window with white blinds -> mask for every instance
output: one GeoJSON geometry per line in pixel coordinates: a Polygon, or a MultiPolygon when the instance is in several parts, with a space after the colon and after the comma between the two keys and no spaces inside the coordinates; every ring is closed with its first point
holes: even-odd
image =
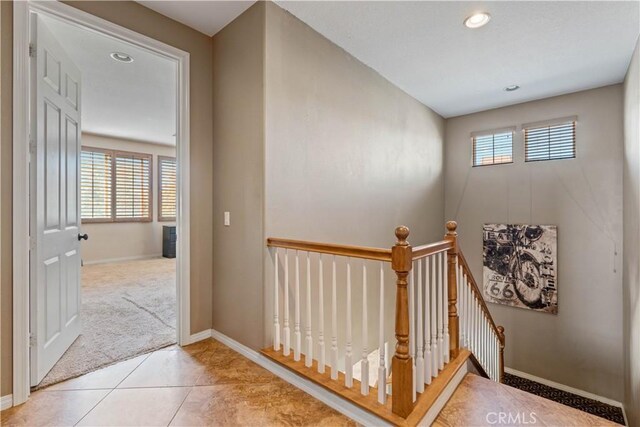
{"type": "Polygon", "coordinates": [[[176,221],[177,192],[176,179],[176,159],[172,157],[158,156],[158,186],[159,190],[158,205],[158,221],[176,221]]]}
{"type": "Polygon", "coordinates": [[[115,152],[114,158],[115,188],[115,221],[152,221],[151,164],[152,156],[148,154],[133,153],[125,152],[115,152]]]}
{"type": "Polygon", "coordinates": [[[84,222],[90,222],[111,221],[113,211],[112,210],[112,174],[113,156],[111,151],[84,147],[81,153],[81,217],[84,222]]]}
{"type": "Polygon", "coordinates": [[[575,158],[575,120],[568,122],[544,126],[525,128],[525,162],[575,158]]]}
{"type": "Polygon", "coordinates": [[[473,166],[481,166],[511,163],[513,162],[513,131],[499,133],[473,136],[473,166]]]}
{"type": "Polygon", "coordinates": [[[152,155],[147,154],[108,150],[83,146],[81,154],[81,213],[83,222],[127,222],[152,221],[152,208],[151,167],[152,155]]]}

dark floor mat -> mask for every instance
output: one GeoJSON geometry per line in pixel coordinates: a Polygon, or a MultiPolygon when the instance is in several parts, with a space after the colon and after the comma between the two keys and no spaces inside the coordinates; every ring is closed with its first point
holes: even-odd
{"type": "Polygon", "coordinates": [[[521,390],[559,403],[623,425],[625,424],[623,413],[621,408],[554,388],[534,381],[517,376],[505,373],[503,383],[510,386],[521,390]]]}

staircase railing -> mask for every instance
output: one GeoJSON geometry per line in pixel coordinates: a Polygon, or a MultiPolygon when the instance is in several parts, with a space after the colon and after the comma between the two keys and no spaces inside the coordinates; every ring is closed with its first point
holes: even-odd
{"type": "Polygon", "coordinates": [[[420,401],[427,399],[432,383],[437,383],[440,375],[451,375],[447,370],[465,347],[473,353],[472,359],[481,373],[496,381],[501,381],[503,374],[504,329],[495,324],[458,244],[455,221],[446,223],[447,232],[443,241],[412,248],[408,241],[409,229],[402,226],[395,229],[397,241],[390,249],[340,245],[271,238],[266,241],[273,257],[273,349],[262,350],[266,355],[372,412],[396,424],[406,424],[409,417],[416,419],[415,409],[429,407],[420,401]],[[396,343],[390,364],[388,344],[395,337],[396,343]],[[389,286],[390,277],[396,286],[389,286]],[[390,309],[395,298],[395,310],[390,309]]]}

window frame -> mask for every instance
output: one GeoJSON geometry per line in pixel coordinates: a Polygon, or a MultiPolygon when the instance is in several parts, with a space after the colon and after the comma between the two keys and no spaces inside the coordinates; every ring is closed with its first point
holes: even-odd
{"type": "Polygon", "coordinates": [[[158,222],[176,222],[177,218],[177,191],[178,187],[177,182],[178,178],[177,167],[177,157],[158,155],[157,158],[158,182],[158,222]],[[166,217],[162,216],[162,193],[163,195],[162,186],[162,160],[171,160],[175,163],[176,173],[176,181],[175,185],[176,191],[176,216],[172,217],[166,217]]]}
{"type": "MultiPolygon", "coordinates": [[[[121,150],[107,149],[89,146],[81,146],[81,151],[91,151],[111,154],[111,218],[89,219],[81,218],[81,223],[142,223],[153,222],[153,155],[146,153],[136,152],[121,150]],[[145,159],[149,161],[148,176],[148,216],[140,218],[130,217],[124,217],[118,218],[116,213],[117,199],[117,195],[116,190],[117,186],[116,169],[116,160],[120,156],[132,157],[139,159],[145,159]]],[[[82,168],[82,164],[79,166],[82,168]]]]}
{"type": "Polygon", "coordinates": [[[514,138],[516,130],[514,126],[507,128],[503,128],[499,129],[475,132],[471,133],[472,152],[471,153],[471,167],[477,167],[495,166],[513,164],[514,162],[514,138]],[[493,163],[480,164],[476,164],[476,138],[488,137],[486,136],[492,136],[493,138],[492,144],[493,152],[493,163]],[[495,135],[510,134],[511,136],[511,160],[507,162],[495,162],[495,135]]]}
{"type": "Polygon", "coordinates": [[[567,160],[577,159],[577,117],[567,117],[543,122],[539,122],[522,125],[524,144],[524,159],[525,163],[532,163],[548,161],[567,160]],[[572,157],[551,157],[551,139],[549,136],[549,157],[547,158],[528,159],[528,131],[532,130],[547,129],[555,126],[570,125],[572,126],[572,157]]]}

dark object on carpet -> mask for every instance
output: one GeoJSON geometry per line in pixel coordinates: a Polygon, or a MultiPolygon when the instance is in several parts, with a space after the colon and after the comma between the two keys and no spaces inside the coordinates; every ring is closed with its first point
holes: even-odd
{"type": "Polygon", "coordinates": [[[506,373],[504,375],[504,384],[521,390],[559,403],[623,425],[625,424],[623,413],[621,408],[554,388],[534,381],[506,373]]]}

